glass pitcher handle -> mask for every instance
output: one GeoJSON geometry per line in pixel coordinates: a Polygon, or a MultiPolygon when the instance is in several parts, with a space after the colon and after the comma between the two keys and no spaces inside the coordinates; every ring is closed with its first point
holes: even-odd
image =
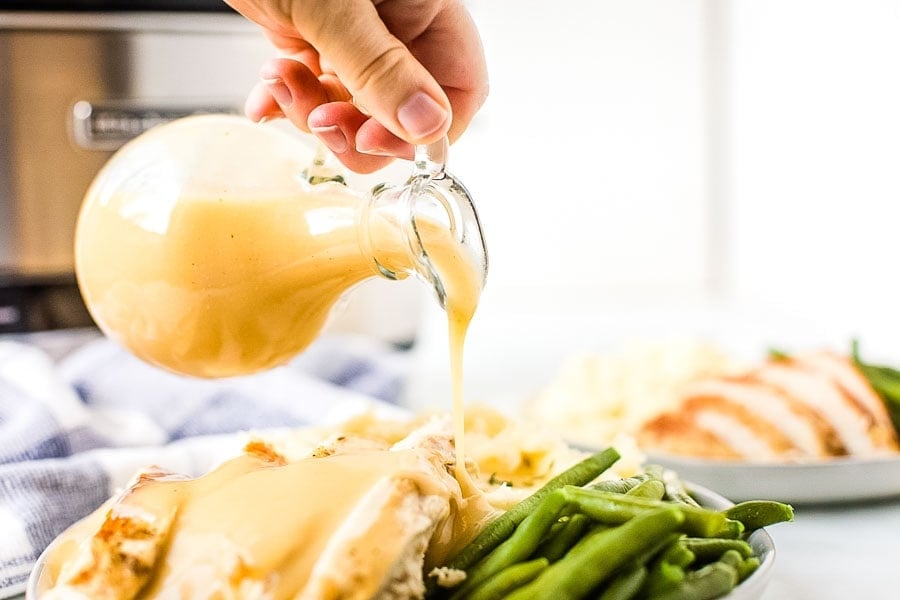
{"type": "Polygon", "coordinates": [[[444,175],[447,159],[449,152],[449,142],[446,136],[435,142],[429,145],[415,145],[414,163],[416,171],[415,175],[425,175],[433,179],[438,178],[444,175]]]}
{"type": "MultiPolygon", "coordinates": [[[[446,169],[449,143],[446,137],[433,144],[415,146],[413,172],[406,182],[398,185],[381,184],[372,189],[366,220],[372,222],[372,215],[377,214],[384,220],[392,222],[402,231],[414,262],[416,275],[431,285],[441,306],[446,307],[446,295],[444,287],[420,236],[419,219],[425,218],[432,222],[443,223],[461,248],[465,251],[476,268],[483,287],[487,277],[488,260],[482,227],[471,196],[463,184],[446,169]]],[[[365,240],[367,251],[374,256],[378,270],[385,277],[392,279],[402,276],[387,256],[382,258],[379,252],[380,245],[369,236],[365,240]]]]}
{"type": "MultiPolygon", "coordinates": [[[[416,199],[420,196],[437,200],[445,209],[448,217],[450,230],[459,243],[467,249],[474,263],[478,267],[482,285],[486,282],[488,267],[488,256],[482,226],[476,210],[474,200],[464,185],[446,169],[449,152],[449,139],[445,136],[438,141],[429,145],[419,145],[415,147],[414,164],[414,172],[407,184],[410,189],[410,201],[415,205],[416,199]]],[[[429,264],[432,282],[435,285],[439,300],[443,306],[445,300],[440,283],[429,264]]],[[[411,213],[416,214],[414,207],[411,213]]]]}

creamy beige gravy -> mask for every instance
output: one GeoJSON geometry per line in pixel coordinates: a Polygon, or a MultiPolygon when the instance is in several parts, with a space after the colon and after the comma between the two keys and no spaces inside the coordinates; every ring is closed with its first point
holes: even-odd
{"type": "Polygon", "coordinates": [[[446,252],[446,244],[436,230],[421,224],[418,229],[423,240],[423,245],[443,285],[446,295],[445,305],[448,319],[449,349],[452,401],[452,413],[456,448],[457,472],[461,474],[460,482],[466,487],[471,487],[465,482],[466,473],[464,465],[465,455],[465,435],[463,373],[464,344],[469,325],[475,313],[480,296],[482,282],[478,271],[474,266],[471,259],[461,247],[454,251],[446,252]]]}
{"type": "Polygon", "coordinates": [[[350,194],[320,192],[305,197],[240,199],[208,197],[181,198],[172,210],[162,232],[147,227],[127,216],[128,197],[117,197],[102,203],[88,199],[80,217],[76,241],[76,263],[80,286],[91,311],[101,327],[139,357],[173,371],[203,377],[218,377],[252,373],[285,363],[316,339],[337,299],[353,285],[375,274],[372,259],[361,254],[357,238],[357,224],[361,201],[350,194]]]}

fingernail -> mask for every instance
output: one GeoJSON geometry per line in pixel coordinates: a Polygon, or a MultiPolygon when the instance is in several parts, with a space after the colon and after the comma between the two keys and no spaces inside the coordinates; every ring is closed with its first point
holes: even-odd
{"type": "Polygon", "coordinates": [[[367,147],[358,143],[357,144],[356,149],[359,153],[376,156],[394,156],[387,149],[376,147],[367,147]]]}
{"type": "Polygon", "coordinates": [[[401,125],[414,137],[425,137],[442,128],[449,116],[448,112],[426,93],[419,91],[412,96],[398,109],[397,118],[401,125]]]}
{"type": "Polygon", "coordinates": [[[276,101],[283,109],[291,106],[293,102],[293,98],[290,90],[281,78],[275,78],[266,80],[265,81],[270,92],[276,101]]]}
{"type": "Polygon", "coordinates": [[[331,151],[337,154],[341,154],[345,152],[349,149],[349,143],[342,130],[337,126],[329,126],[325,127],[313,127],[309,130],[322,140],[331,151]]]}

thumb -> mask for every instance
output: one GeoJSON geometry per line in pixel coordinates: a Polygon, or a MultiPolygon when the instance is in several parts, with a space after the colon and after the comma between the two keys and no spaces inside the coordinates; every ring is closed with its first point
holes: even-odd
{"type": "Polygon", "coordinates": [[[451,105],[446,95],[437,82],[399,39],[389,32],[371,0],[328,0],[324,2],[295,2],[293,18],[295,26],[304,38],[317,49],[324,62],[328,64],[353,96],[354,102],[399,138],[413,144],[433,143],[447,133],[451,124],[451,105]]]}

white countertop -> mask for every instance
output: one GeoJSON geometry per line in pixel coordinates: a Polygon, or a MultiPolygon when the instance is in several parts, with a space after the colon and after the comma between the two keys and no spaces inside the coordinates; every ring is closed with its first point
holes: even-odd
{"type": "Polygon", "coordinates": [[[897,576],[900,562],[900,498],[892,501],[858,505],[825,507],[796,507],[794,522],[768,528],[776,546],[776,558],[773,568],[773,577],[763,596],[763,600],[829,600],[833,599],[894,600],[900,597],[900,583],[897,576]]]}

